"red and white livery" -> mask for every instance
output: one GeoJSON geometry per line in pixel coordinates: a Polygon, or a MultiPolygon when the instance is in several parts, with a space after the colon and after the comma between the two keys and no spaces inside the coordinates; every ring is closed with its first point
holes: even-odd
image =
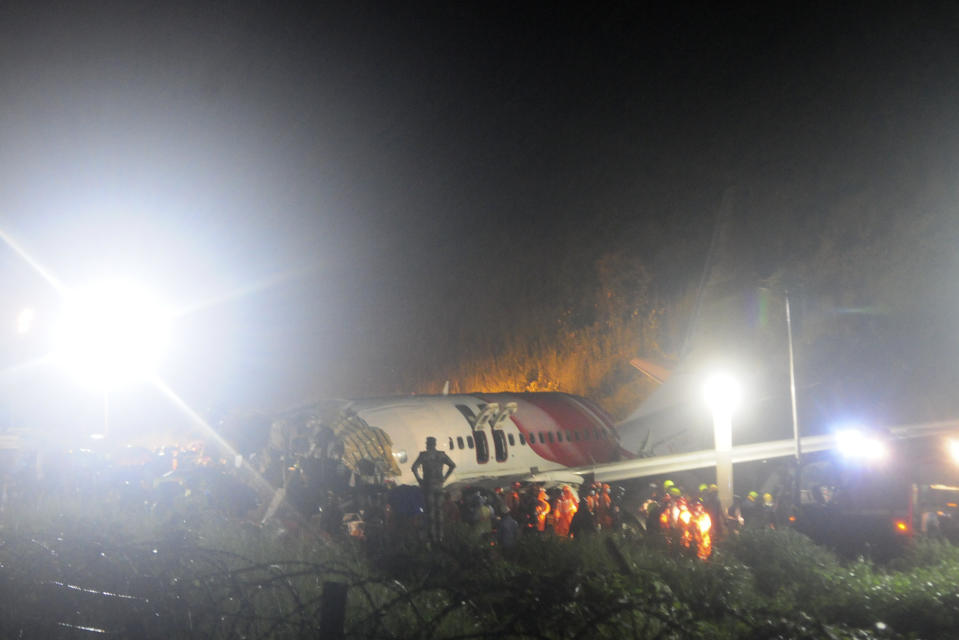
{"type": "Polygon", "coordinates": [[[436,437],[438,449],[446,452],[457,465],[450,482],[463,483],[514,480],[580,484],[583,476],[568,470],[623,460],[633,456],[620,447],[613,421],[599,406],[587,399],[569,394],[539,392],[397,397],[354,401],[348,407],[367,423],[388,433],[393,442],[392,452],[403,474],[396,481],[403,484],[415,484],[410,467],[418,452],[425,448],[426,437],[436,437]]]}

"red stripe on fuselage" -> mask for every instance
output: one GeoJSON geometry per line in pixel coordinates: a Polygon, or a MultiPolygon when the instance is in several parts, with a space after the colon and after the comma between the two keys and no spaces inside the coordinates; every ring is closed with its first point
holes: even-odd
{"type": "Polygon", "coordinates": [[[608,462],[618,459],[619,448],[614,431],[604,413],[597,408],[587,406],[576,397],[560,393],[524,393],[520,394],[493,394],[478,396],[488,402],[517,402],[517,412],[511,418],[536,454],[547,460],[570,467],[583,466],[595,463],[608,462]],[[539,433],[551,434],[552,441],[539,442],[539,433]],[[566,438],[573,432],[578,432],[580,439],[571,441],[566,438]],[[596,438],[597,430],[605,437],[596,438]]]}

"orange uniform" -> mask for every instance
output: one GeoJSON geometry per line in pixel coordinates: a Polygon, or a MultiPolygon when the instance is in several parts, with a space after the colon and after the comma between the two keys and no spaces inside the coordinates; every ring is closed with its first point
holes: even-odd
{"type": "Polygon", "coordinates": [[[554,518],[554,530],[557,535],[564,536],[568,536],[571,522],[578,508],[577,502],[572,490],[569,486],[564,486],[563,491],[556,504],[556,512],[554,518]]]}
{"type": "Polygon", "coordinates": [[[541,532],[545,531],[547,517],[550,512],[550,506],[546,492],[542,489],[540,489],[536,499],[535,513],[537,522],[536,521],[537,530],[541,532]]]}
{"type": "Polygon", "coordinates": [[[613,511],[609,485],[604,484],[601,491],[597,497],[595,512],[599,526],[603,529],[609,530],[613,528],[613,511]]]}

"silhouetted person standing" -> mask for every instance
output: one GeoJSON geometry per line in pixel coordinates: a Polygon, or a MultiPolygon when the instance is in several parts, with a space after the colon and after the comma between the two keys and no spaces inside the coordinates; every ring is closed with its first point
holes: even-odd
{"type": "Polygon", "coordinates": [[[421,452],[413,464],[411,469],[419,484],[423,493],[425,511],[427,522],[428,537],[431,542],[441,542],[443,537],[442,504],[443,484],[452,473],[456,466],[446,453],[436,450],[436,439],[429,436],[426,440],[426,450],[421,452]],[[444,466],[448,468],[444,474],[444,466]]]}

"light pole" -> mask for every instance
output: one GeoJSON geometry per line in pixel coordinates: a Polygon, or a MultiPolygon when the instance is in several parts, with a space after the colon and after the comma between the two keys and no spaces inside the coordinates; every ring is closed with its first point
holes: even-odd
{"type": "Polygon", "coordinates": [[[794,504],[798,508],[801,502],[801,474],[802,470],[801,455],[801,440],[799,434],[798,414],[797,409],[793,341],[789,294],[787,290],[784,292],[788,347],[790,388],[791,413],[795,447],[795,463],[794,504]]]}
{"type": "Polygon", "coordinates": [[[708,378],[704,386],[704,394],[713,416],[714,433],[716,456],[716,476],[720,502],[726,508],[731,505],[733,496],[733,482],[731,424],[732,413],[739,404],[741,392],[738,382],[727,373],[715,373],[708,378]]]}

